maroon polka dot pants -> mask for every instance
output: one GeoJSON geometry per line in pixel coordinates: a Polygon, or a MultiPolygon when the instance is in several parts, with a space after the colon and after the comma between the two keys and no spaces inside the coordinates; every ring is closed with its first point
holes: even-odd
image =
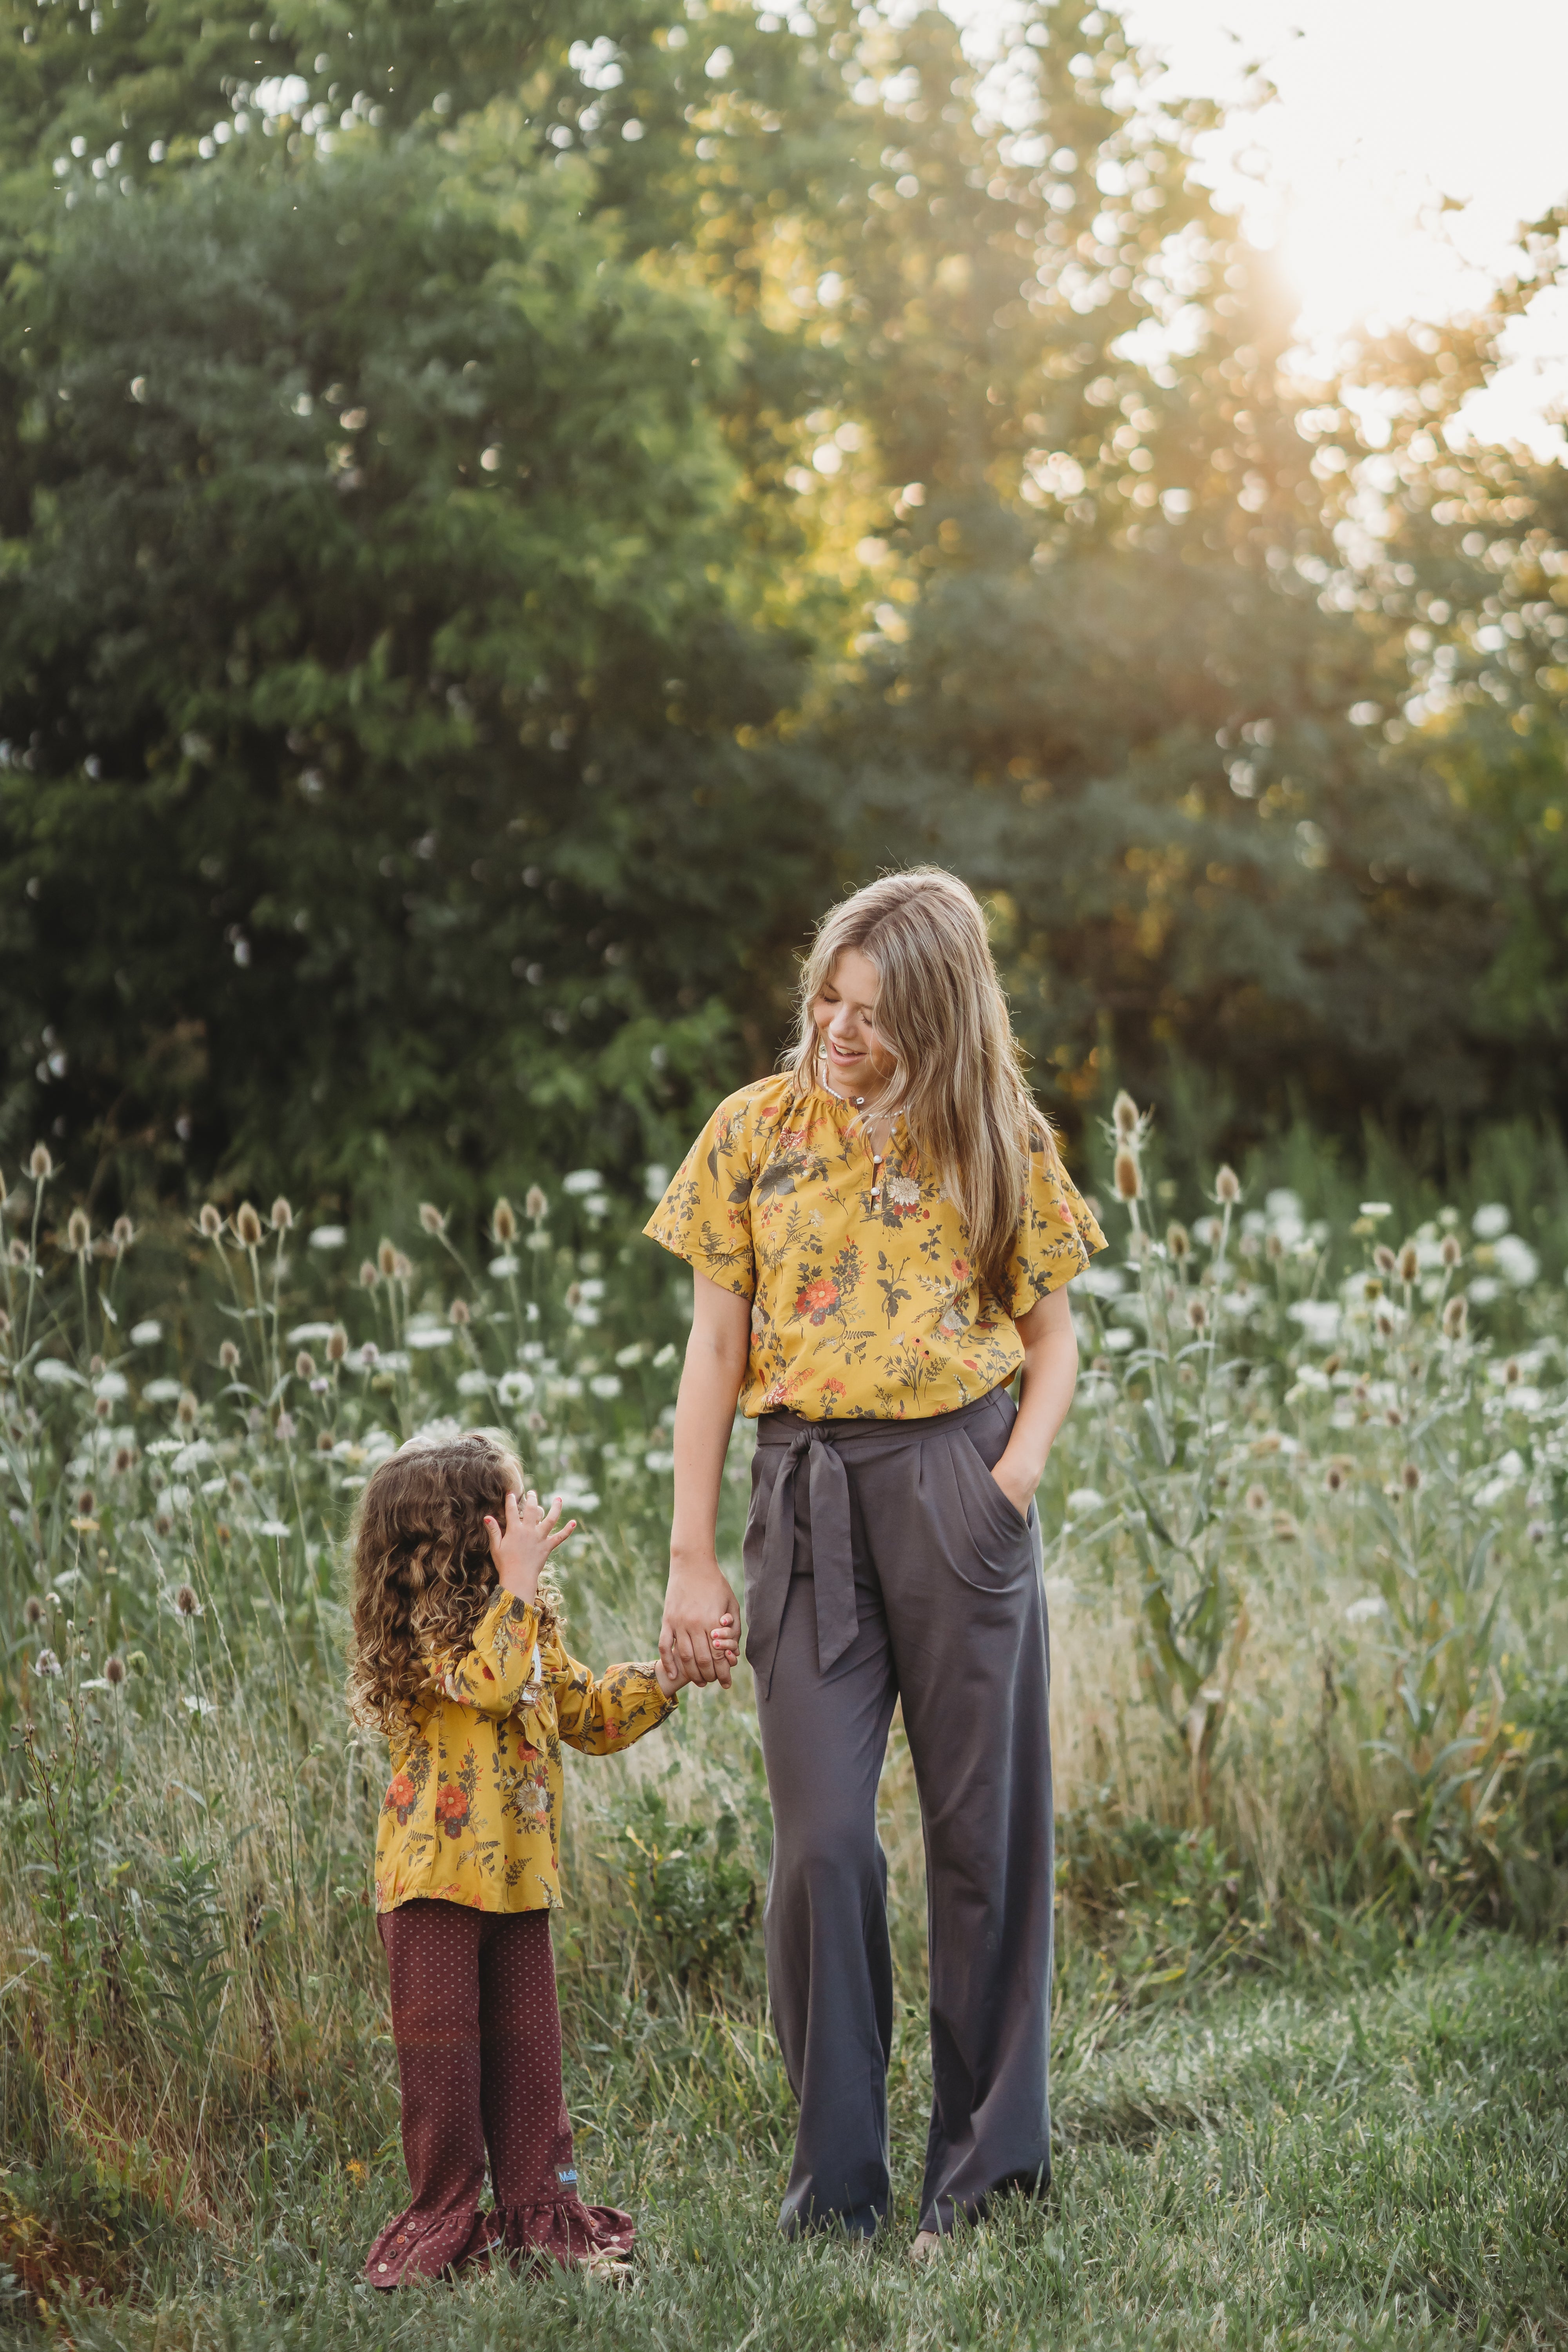
{"type": "Polygon", "coordinates": [[[612,2209],[585,2207],[579,2199],[571,2128],[563,2095],[561,2032],[548,1910],[490,1914],[437,1899],[419,1899],[381,1916],[377,1923],[389,1964],[392,2015],[402,2092],[402,2137],[411,2190],[411,2203],[379,2236],[367,2260],[365,2276],[377,2287],[394,2287],[408,2277],[435,2277],[466,2264],[487,2266],[492,2248],[566,2263],[629,2254],[634,2232],[629,2216],[612,2209]],[[488,2151],[494,2210],[479,2213],[488,2151]]]}

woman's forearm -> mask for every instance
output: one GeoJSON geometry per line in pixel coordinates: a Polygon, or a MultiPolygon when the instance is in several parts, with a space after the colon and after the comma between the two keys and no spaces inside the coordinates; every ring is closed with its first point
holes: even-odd
{"type": "Polygon", "coordinates": [[[716,1560],[717,1515],[724,1462],[749,1353],[751,1305],[698,1274],[694,1276],[693,1319],[677,1403],[674,1436],[674,1490],[669,1577],[659,1644],[661,1660],[672,1678],[730,1683],[730,1665],[709,1638],[722,1616],[735,1611],[734,1596],[716,1560]]]}
{"type": "Polygon", "coordinates": [[[1079,1363],[1077,1339],[1065,1289],[1039,1302],[1017,1325],[1025,1350],[1018,1412],[1006,1447],[993,1474],[1022,1510],[1033,1496],[1056,1438],[1068,1413],[1076,1389],[1079,1363]]]}

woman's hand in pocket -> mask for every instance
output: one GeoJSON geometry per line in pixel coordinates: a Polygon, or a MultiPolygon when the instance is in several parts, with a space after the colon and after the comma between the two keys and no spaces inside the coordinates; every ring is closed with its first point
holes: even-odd
{"type": "Polygon", "coordinates": [[[1023,1474],[1018,1464],[1008,1459],[1013,1448],[1009,1447],[990,1470],[989,1475],[1021,1519],[1026,1519],[1033,1502],[1037,1480],[1023,1474]]]}

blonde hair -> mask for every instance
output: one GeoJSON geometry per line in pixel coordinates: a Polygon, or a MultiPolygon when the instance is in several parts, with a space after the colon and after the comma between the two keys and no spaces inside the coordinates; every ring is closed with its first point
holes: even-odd
{"type": "Polygon", "coordinates": [[[1057,1160],[1052,1131],[1029,1092],[979,904],[967,886],[943,868],[926,866],[884,876],[830,910],[819,924],[802,970],[798,995],[800,1034],[789,1068],[803,1092],[820,1085],[820,1042],[813,1011],[844,950],[859,950],[879,971],[876,1031],[897,1064],[887,1090],[889,1101],[901,1104],[911,1136],[963,1218],[976,1266],[986,1286],[1006,1307],[1010,1302],[1007,1269],[1016,1244],[1033,1151],[1057,1160]]]}

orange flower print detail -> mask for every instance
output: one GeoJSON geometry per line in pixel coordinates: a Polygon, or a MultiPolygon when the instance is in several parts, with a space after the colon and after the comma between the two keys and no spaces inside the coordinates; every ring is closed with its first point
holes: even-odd
{"type": "Polygon", "coordinates": [[[389,1785],[384,1802],[383,1811],[396,1813],[400,1824],[405,1825],[409,1811],[416,1801],[417,1793],[414,1780],[406,1771],[399,1771],[394,1777],[389,1785]]]}
{"type": "Polygon", "coordinates": [[[436,1813],[449,1838],[457,1839],[469,1818],[469,1801],[460,1789],[447,1784],[439,1790],[436,1802],[436,1813]]]}
{"type": "Polygon", "coordinates": [[[840,1293],[837,1284],[826,1276],[819,1276],[804,1286],[797,1294],[795,1301],[795,1314],[808,1318],[814,1325],[820,1327],[839,1304],[840,1293]]]}

